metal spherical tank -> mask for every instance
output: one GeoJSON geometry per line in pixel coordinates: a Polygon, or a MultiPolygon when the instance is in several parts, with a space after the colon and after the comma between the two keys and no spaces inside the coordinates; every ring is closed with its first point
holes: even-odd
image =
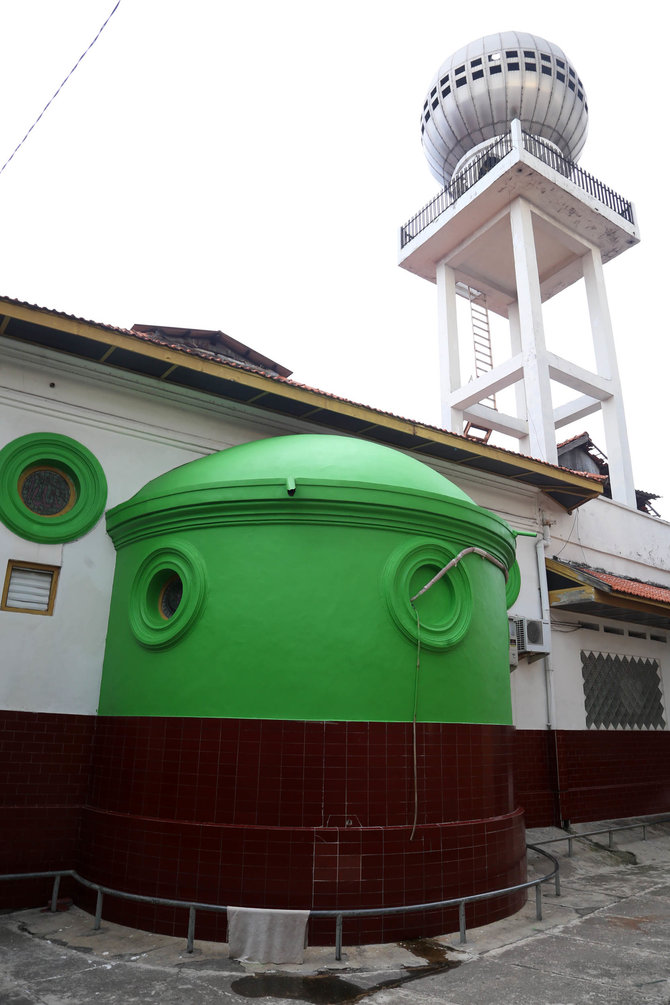
{"type": "Polygon", "coordinates": [[[441,184],[447,185],[462,161],[474,148],[508,132],[513,119],[519,119],[524,130],[554,145],[569,160],[576,161],[586,140],[588,109],[583,83],[562,49],[541,37],[523,32],[503,32],[477,39],[457,51],[442,64],[430,84],[421,115],[422,145],[432,173],[441,184]]]}
{"type": "MultiPolygon", "coordinates": [[[[257,907],[326,909],[345,903],[368,907],[443,900],[484,881],[496,890],[523,877],[523,817],[511,793],[511,722],[507,614],[515,560],[514,537],[505,521],[479,506],[439,473],[399,451],[347,437],[300,435],[257,441],[197,460],[160,476],[107,515],[117,558],[99,709],[97,794],[89,811],[88,848],[107,843],[110,869],[98,882],[151,895],[157,888],[201,901],[257,907]],[[126,863],[137,834],[153,850],[145,868],[132,876],[126,863]],[[473,841],[491,845],[488,854],[464,870],[457,864],[473,841]],[[411,600],[433,576],[455,558],[455,564],[427,594],[411,600]],[[198,865],[180,872],[178,847],[191,847],[198,865]]],[[[446,909],[429,919],[411,914],[401,922],[375,918],[348,930],[352,941],[374,941],[453,929],[456,920],[446,909]]],[[[476,907],[482,922],[519,907],[519,898],[505,896],[476,907]]],[[[324,921],[311,924],[311,941],[331,942],[333,926],[324,921]]],[[[209,936],[226,936],[213,916],[209,936]]]]}

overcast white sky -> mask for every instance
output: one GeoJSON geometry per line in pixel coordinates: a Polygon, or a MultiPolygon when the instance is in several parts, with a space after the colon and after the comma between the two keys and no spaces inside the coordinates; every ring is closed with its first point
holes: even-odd
{"type": "MultiPolygon", "coordinates": [[[[144,323],[220,329],[292,368],[296,380],[417,420],[439,423],[435,287],[397,268],[397,228],[438,191],[420,149],[419,116],[431,75],[451,52],[481,35],[512,28],[538,34],[562,46],[586,85],[591,125],[580,164],[636,204],[643,242],[606,267],[637,487],[663,494],[660,511],[670,517],[670,475],[665,421],[670,357],[665,300],[668,214],[665,103],[668,61],[655,41],[667,30],[646,0],[616,11],[608,4],[476,3],[380,0],[225,2],[221,0],[123,0],[108,27],[0,179],[0,293],[121,327],[144,323]]],[[[3,55],[0,66],[0,165],[5,160],[115,5],[111,0],[0,0],[3,55]]],[[[579,290],[547,310],[548,341],[562,353],[578,359],[587,329],[579,290]]],[[[565,435],[587,428],[604,449],[597,418],[590,417],[565,435]]]]}

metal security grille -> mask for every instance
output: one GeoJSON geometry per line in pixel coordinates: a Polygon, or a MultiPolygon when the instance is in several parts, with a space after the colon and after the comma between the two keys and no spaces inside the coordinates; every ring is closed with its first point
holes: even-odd
{"type": "Polygon", "coordinates": [[[660,668],[658,662],[650,659],[634,658],[603,653],[582,651],[581,656],[587,728],[624,728],[665,729],[665,723],[660,682],[660,668]]]}

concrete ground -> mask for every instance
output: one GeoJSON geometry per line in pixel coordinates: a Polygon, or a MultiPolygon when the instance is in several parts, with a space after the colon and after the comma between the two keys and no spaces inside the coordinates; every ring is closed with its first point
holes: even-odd
{"type": "MultiPolygon", "coordinates": [[[[553,882],[543,887],[543,921],[536,921],[534,894],[521,913],[492,925],[468,931],[468,943],[460,947],[457,934],[415,942],[353,948],[345,946],[341,963],[335,962],[333,949],[309,948],[303,965],[277,968],[228,959],[226,944],[197,942],[193,955],[185,952],[185,940],[150,934],[103,922],[100,932],[93,932],[92,917],[76,908],[54,914],[34,909],[0,916],[0,1005],[78,1005],[159,1002],[163,1005],[208,1005],[212,1003],[240,1003],[253,999],[282,1003],[298,1001],[323,1005],[364,1001],[374,1005],[491,1005],[631,1005],[670,1002],[670,825],[652,823],[643,842],[640,829],[615,834],[616,850],[607,850],[607,835],[574,841],[574,858],[567,858],[567,842],[549,847],[561,862],[561,897],[555,898],[553,882]]],[[[561,830],[529,831],[528,841],[561,835],[561,830]]],[[[530,868],[545,874],[548,862],[531,853],[530,868]]],[[[604,824],[576,826],[582,832],[604,824]]]]}

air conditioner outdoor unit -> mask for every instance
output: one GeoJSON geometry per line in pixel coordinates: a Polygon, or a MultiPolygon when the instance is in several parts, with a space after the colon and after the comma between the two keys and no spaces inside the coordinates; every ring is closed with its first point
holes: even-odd
{"type": "Polygon", "coordinates": [[[527,658],[530,663],[552,652],[551,651],[550,625],[547,620],[530,619],[522,616],[510,615],[510,627],[516,639],[518,658],[527,658]]]}

